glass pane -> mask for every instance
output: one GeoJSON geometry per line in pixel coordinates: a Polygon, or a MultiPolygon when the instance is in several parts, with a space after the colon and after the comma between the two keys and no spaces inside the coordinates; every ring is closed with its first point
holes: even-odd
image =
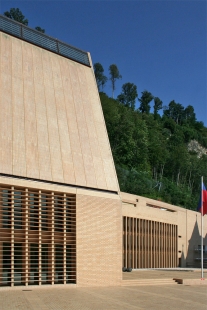
{"type": "Polygon", "coordinates": [[[63,264],[63,245],[57,245],[56,243],[55,248],[55,283],[58,284],[62,284],[63,282],[63,264]]]}
{"type": "Polygon", "coordinates": [[[76,283],[75,276],[76,271],[75,264],[74,251],[72,251],[72,246],[70,245],[66,245],[66,283],[76,283]]]}
{"type": "Polygon", "coordinates": [[[48,245],[46,244],[42,244],[41,258],[42,270],[42,284],[47,284],[48,282],[48,245]]]}
{"type": "Polygon", "coordinates": [[[20,243],[14,243],[14,285],[21,285],[23,281],[22,276],[22,244],[20,243]]]}
{"type": "Polygon", "coordinates": [[[11,244],[9,243],[4,242],[3,245],[3,256],[2,277],[2,281],[1,285],[10,286],[11,278],[11,244]]]}
{"type": "Polygon", "coordinates": [[[38,230],[39,225],[38,221],[39,207],[39,199],[38,194],[30,193],[29,194],[29,201],[30,219],[30,230],[38,230]]]}
{"type": "Polygon", "coordinates": [[[43,194],[41,196],[41,208],[42,206],[41,211],[41,226],[42,230],[47,231],[48,229],[48,216],[47,199],[47,195],[43,194]]]}
{"type": "Polygon", "coordinates": [[[38,244],[30,244],[30,265],[29,280],[29,284],[36,285],[40,284],[39,283],[39,257],[38,244]]]}
{"type": "Polygon", "coordinates": [[[21,197],[22,193],[19,191],[14,191],[14,229],[22,229],[22,195],[21,197]]]}
{"type": "Polygon", "coordinates": [[[63,230],[63,209],[64,205],[63,198],[64,197],[56,196],[54,198],[54,210],[55,226],[55,231],[57,231],[62,232],[63,230]]]}
{"type": "Polygon", "coordinates": [[[10,228],[11,226],[11,191],[9,190],[2,190],[2,201],[3,211],[3,215],[2,224],[3,228],[10,228]]]}

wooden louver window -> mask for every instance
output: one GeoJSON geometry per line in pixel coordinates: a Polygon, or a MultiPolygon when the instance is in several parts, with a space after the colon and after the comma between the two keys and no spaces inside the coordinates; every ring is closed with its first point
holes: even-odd
{"type": "Polygon", "coordinates": [[[17,187],[0,185],[0,286],[59,284],[76,283],[76,196],[73,194],[44,191],[37,189],[32,189],[17,187]]]}

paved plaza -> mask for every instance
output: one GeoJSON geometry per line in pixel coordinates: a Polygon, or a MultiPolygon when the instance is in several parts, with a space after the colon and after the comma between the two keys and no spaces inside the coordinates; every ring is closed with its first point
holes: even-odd
{"type": "MultiPolygon", "coordinates": [[[[207,285],[190,286],[178,285],[138,286],[113,287],[97,288],[67,288],[63,287],[39,288],[20,288],[12,290],[0,290],[0,310],[74,310],[109,310],[122,309],[126,310],[131,309],[147,309],[164,310],[175,309],[188,310],[192,309],[207,310],[207,285]]],[[[169,278],[169,272],[173,277],[176,271],[161,271],[134,271],[131,273],[124,273],[123,275],[126,280],[134,280],[141,276],[142,277],[154,279],[159,278],[162,274],[163,278],[169,278]]],[[[191,278],[199,276],[199,272],[183,272],[179,272],[179,276],[183,275],[191,278]]]]}
{"type": "MultiPolygon", "coordinates": [[[[145,269],[133,270],[133,272],[124,272],[123,275],[123,280],[128,280],[149,279],[167,279],[171,278],[171,279],[175,278],[190,279],[200,279],[201,277],[201,271],[200,269],[180,268],[174,268],[172,269],[145,269]]],[[[207,269],[204,269],[204,278],[207,279],[207,269]]]]}

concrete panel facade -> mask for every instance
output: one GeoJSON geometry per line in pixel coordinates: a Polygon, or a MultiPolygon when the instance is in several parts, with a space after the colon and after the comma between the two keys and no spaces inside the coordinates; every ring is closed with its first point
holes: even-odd
{"type": "Polygon", "coordinates": [[[92,67],[88,67],[1,32],[0,37],[0,107],[1,111],[0,128],[0,172],[7,174],[69,184],[118,192],[119,188],[99,97],[92,67]]]}

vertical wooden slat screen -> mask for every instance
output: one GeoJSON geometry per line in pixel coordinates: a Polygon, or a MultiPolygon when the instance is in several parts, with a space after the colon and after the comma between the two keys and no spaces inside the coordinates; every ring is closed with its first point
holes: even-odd
{"type": "Polygon", "coordinates": [[[0,185],[0,286],[35,285],[76,283],[76,196],[73,194],[60,193],[17,187],[11,187],[0,185]]]}
{"type": "Polygon", "coordinates": [[[53,286],[54,282],[54,192],[51,193],[52,198],[51,205],[52,215],[51,213],[52,217],[50,218],[52,218],[51,225],[51,250],[50,254],[51,260],[51,283],[53,286]]]}
{"type": "Polygon", "coordinates": [[[123,267],[130,267],[135,269],[140,268],[170,268],[177,267],[177,245],[178,241],[177,230],[177,225],[170,224],[154,221],[144,219],[134,218],[123,216],[123,267]]]}
{"type": "Polygon", "coordinates": [[[122,266],[125,266],[125,260],[126,262],[125,253],[125,235],[126,231],[125,226],[125,219],[123,216],[122,221],[122,266]]]}
{"type": "Polygon", "coordinates": [[[140,223],[140,268],[144,268],[143,263],[143,259],[144,255],[143,250],[143,221],[141,218],[140,223]]]}
{"type": "Polygon", "coordinates": [[[140,254],[141,256],[140,249],[140,241],[141,243],[140,238],[141,240],[140,233],[140,224],[141,220],[139,219],[137,219],[138,223],[138,228],[137,232],[138,236],[137,235],[138,242],[137,253],[138,251],[137,259],[138,257],[137,268],[141,268],[140,261],[140,256],[141,258],[140,254]]]}
{"type": "Polygon", "coordinates": [[[25,216],[24,220],[25,226],[25,230],[24,235],[25,233],[25,258],[24,256],[25,264],[25,285],[28,285],[28,281],[29,263],[29,251],[28,234],[28,220],[29,216],[28,203],[28,190],[26,187],[25,192],[25,216]]]}
{"type": "MultiPolygon", "coordinates": [[[[176,225],[175,230],[175,236],[174,241],[175,239],[175,244],[176,252],[178,252],[178,241],[177,243],[178,235],[178,228],[176,225]]],[[[178,258],[176,254],[175,258],[175,262],[177,266],[178,264],[178,258]]]]}

